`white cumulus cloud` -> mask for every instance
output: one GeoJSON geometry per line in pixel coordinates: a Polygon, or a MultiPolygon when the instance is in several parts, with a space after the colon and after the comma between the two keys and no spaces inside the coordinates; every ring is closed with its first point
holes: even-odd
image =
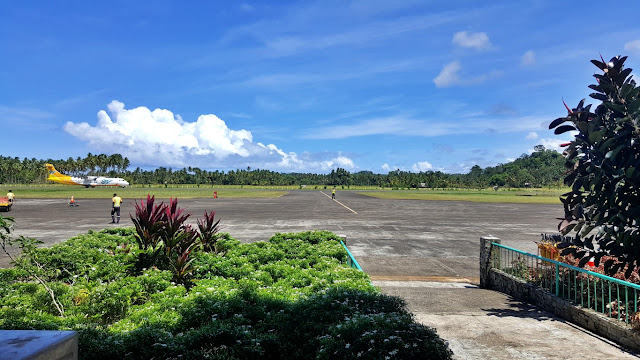
{"type": "Polygon", "coordinates": [[[399,166],[393,165],[389,165],[388,163],[384,163],[381,167],[384,171],[388,172],[398,170],[404,171],[404,168],[399,166]]]}
{"type": "Polygon", "coordinates": [[[412,165],[412,170],[415,172],[423,172],[431,170],[434,167],[430,163],[426,161],[421,161],[423,162],[418,162],[412,165]]]}
{"type": "Polygon", "coordinates": [[[244,129],[236,130],[230,128],[225,121],[212,114],[200,115],[195,122],[184,121],[180,116],[165,109],[151,110],[143,106],[127,110],[122,102],[114,100],[107,107],[108,111],[100,110],[97,115],[97,123],[93,126],[86,122],[77,123],[67,122],[64,126],[65,131],[81,140],[88,142],[91,146],[99,151],[118,153],[129,158],[132,164],[139,164],[145,166],[197,166],[207,168],[243,168],[247,166],[283,171],[328,171],[335,167],[340,167],[352,169],[357,168],[351,159],[340,153],[334,154],[324,154],[322,159],[302,159],[294,152],[286,152],[273,144],[254,143],[252,132],[244,129]]]}
{"type": "Polygon", "coordinates": [[[530,66],[535,64],[536,62],[535,53],[531,50],[529,50],[522,55],[521,60],[521,65],[524,66],[530,66]]]}
{"type": "Polygon", "coordinates": [[[561,144],[566,143],[571,141],[573,139],[567,139],[547,138],[543,138],[545,139],[540,139],[539,143],[545,147],[545,149],[555,150],[561,153],[564,151],[564,147],[560,147],[561,144]]]}
{"type": "Polygon", "coordinates": [[[530,140],[534,140],[538,138],[538,134],[535,132],[529,132],[527,136],[526,135],[525,139],[530,140]]]}
{"type": "Polygon", "coordinates": [[[492,46],[490,40],[487,34],[483,32],[474,33],[470,33],[466,31],[460,31],[453,35],[452,43],[461,47],[469,48],[473,48],[477,50],[489,50],[492,46]]]}

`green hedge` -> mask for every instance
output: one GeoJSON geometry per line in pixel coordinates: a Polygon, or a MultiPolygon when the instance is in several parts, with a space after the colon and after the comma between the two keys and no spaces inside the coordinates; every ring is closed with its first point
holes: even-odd
{"type": "Polygon", "coordinates": [[[227,235],[224,242],[229,251],[223,256],[200,252],[193,263],[194,269],[192,284],[189,288],[171,282],[172,273],[151,268],[135,275],[133,266],[138,252],[132,229],[110,229],[81,235],[48,249],[38,249],[19,260],[20,266],[27,267],[45,279],[64,309],[65,317],[60,316],[45,289],[19,268],[0,270],[0,329],[55,329],[80,331],[80,359],[351,359],[449,359],[452,353],[432,329],[415,322],[402,299],[384,295],[372,287],[366,274],[346,265],[347,254],[335,235],[329,232],[306,232],[294,234],[277,234],[265,242],[242,244],[227,235]]]}

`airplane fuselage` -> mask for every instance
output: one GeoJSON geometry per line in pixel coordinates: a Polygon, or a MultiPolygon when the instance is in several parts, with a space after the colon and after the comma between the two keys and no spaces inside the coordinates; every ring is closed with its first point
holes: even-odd
{"type": "Polygon", "coordinates": [[[62,174],[55,170],[52,164],[46,164],[48,173],[48,177],[47,180],[68,185],[78,185],[87,187],[106,186],[113,186],[126,187],[130,184],[125,180],[121,178],[117,178],[97,176],[77,177],[62,174]]]}
{"type": "Polygon", "coordinates": [[[84,178],[71,176],[67,184],[74,185],[81,185],[86,187],[107,186],[115,186],[124,187],[129,186],[129,183],[125,180],[121,178],[99,177],[88,177],[84,178]]]}

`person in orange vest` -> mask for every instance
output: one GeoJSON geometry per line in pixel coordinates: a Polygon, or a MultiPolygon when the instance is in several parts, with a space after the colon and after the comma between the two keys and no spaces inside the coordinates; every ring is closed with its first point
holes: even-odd
{"type": "Polygon", "coordinates": [[[111,223],[119,223],[120,219],[120,211],[122,200],[116,193],[113,194],[112,203],[112,208],[111,213],[112,221],[111,223]],[[116,218],[113,214],[117,214],[117,222],[116,222],[116,218]]]}

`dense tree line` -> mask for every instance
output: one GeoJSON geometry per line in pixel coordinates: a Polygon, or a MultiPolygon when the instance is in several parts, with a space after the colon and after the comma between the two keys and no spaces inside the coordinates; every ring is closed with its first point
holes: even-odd
{"type": "Polygon", "coordinates": [[[561,183],[564,171],[564,158],[557,152],[538,145],[532,154],[524,154],[512,162],[483,169],[476,165],[466,174],[449,174],[438,171],[411,172],[398,170],[391,171],[386,174],[377,174],[370,171],[363,171],[352,173],[342,168],[337,168],[326,174],[304,173],[281,173],[268,170],[246,168],[226,172],[218,170],[208,171],[193,166],[175,170],[171,168],[162,167],[152,170],[144,170],[139,167],[129,171],[130,160],[118,154],[109,155],[103,154],[94,155],[90,153],[84,158],[80,157],[56,160],[51,159],[43,160],[0,156],[0,183],[45,184],[47,175],[44,163],[52,163],[59,172],[75,176],[93,175],[116,176],[125,178],[132,184],[187,184],[210,185],[244,185],[267,186],[302,185],[372,186],[406,188],[461,188],[484,188],[490,186],[524,187],[531,186],[555,186],[561,183]]]}

